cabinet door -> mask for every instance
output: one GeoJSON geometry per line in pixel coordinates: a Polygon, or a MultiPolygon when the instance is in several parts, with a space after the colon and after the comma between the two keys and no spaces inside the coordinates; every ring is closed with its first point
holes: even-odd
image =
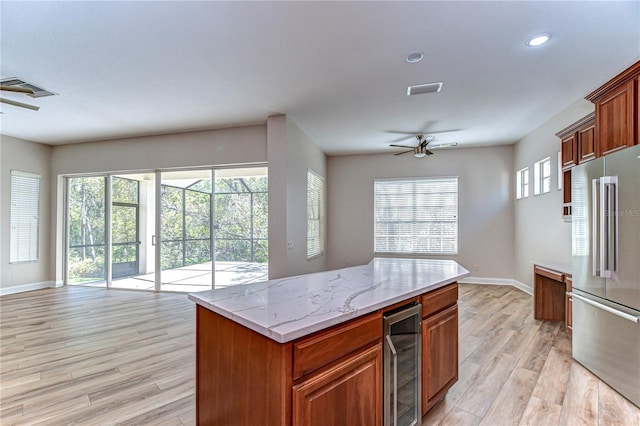
{"type": "Polygon", "coordinates": [[[380,343],[370,348],[350,356],[341,362],[324,371],[314,374],[299,384],[293,387],[293,426],[324,426],[328,425],[361,426],[380,426],[382,416],[382,348],[380,343]]]}
{"type": "Polygon", "coordinates": [[[634,81],[632,80],[612,91],[596,103],[596,125],[598,133],[598,145],[599,155],[603,156],[613,152],[636,144],[637,129],[635,129],[636,99],[634,91],[634,81]]]}
{"type": "Polygon", "coordinates": [[[578,132],[578,150],[579,154],[578,163],[581,163],[596,158],[596,143],[595,122],[581,128],[578,132]]]}
{"type": "Polygon", "coordinates": [[[423,378],[422,407],[424,415],[446,392],[458,380],[458,309],[457,304],[441,312],[423,320],[423,366],[422,370],[423,378]]]}
{"type": "Polygon", "coordinates": [[[565,137],[561,140],[562,154],[562,168],[565,170],[574,166],[577,164],[577,135],[578,134],[574,133],[570,135],[565,137]]]}

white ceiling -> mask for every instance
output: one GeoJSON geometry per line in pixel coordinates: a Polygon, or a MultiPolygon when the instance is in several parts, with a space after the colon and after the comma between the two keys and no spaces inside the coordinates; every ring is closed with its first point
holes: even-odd
{"type": "Polygon", "coordinates": [[[264,123],[270,114],[286,114],[327,154],[395,151],[387,145],[404,136],[395,132],[438,132],[434,144],[456,141],[460,146],[506,144],[515,142],[640,58],[640,2],[585,1],[420,2],[1,2],[1,78],[18,77],[60,95],[35,99],[5,92],[1,96],[40,106],[39,112],[3,105],[0,120],[2,134],[53,145],[58,144],[264,123]],[[407,85],[443,81],[442,93],[406,97],[407,85]],[[529,36],[542,32],[551,33],[551,42],[535,49],[524,45],[529,36]],[[413,50],[424,51],[425,59],[416,65],[405,62],[404,57],[413,50]]]}

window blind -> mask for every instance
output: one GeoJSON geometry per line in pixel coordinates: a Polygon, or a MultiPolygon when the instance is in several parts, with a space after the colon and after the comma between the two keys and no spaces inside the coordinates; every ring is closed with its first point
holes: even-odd
{"type": "Polygon", "coordinates": [[[11,196],[10,229],[10,263],[38,261],[39,207],[40,175],[12,170],[11,173],[11,196]]]}
{"type": "Polygon", "coordinates": [[[375,179],[374,184],[374,252],[379,253],[451,254],[457,254],[458,248],[458,177],[439,177],[437,178],[388,179],[375,179]]]}
{"type": "Polygon", "coordinates": [[[324,254],[324,242],[325,238],[324,233],[325,199],[325,180],[312,171],[308,169],[307,178],[307,258],[309,259],[324,254]]]}

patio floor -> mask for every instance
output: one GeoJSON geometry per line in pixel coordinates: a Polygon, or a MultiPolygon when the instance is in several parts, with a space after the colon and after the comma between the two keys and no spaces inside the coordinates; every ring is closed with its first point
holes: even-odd
{"type": "MultiPolygon", "coordinates": [[[[212,289],[212,262],[167,270],[161,271],[161,291],[196,292],[212,289]]],[[[255,282],[268,280],[268,264],[264,263],[234,262],[228,262],[216,261],[215,288],[219,288],[255,282]]],[[[112,280],[111,288],[145,290],[155,290],[155,273],[148,274],[117,279],[112,280]]],[[[86,286],[104,286],[105,282],[84,284],[86,286]]]]}

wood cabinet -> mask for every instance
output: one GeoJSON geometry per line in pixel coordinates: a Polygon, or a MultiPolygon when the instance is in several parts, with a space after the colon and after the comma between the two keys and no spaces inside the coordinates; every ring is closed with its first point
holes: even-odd
{"type": "Polygon", "coordinates": [[[303,426],[350,425],[369,425],[373,426],[381,424],[382,402],[382,354],[381,343],[352,355],[325,371],[311,375],[299,384],[293,387],[293,424],[303,426]]]}
{"type": "Polygon", "coordinates": [[[571,133],[561,139],[562,165],[562,169],[566,170],[578,164],[578,157],[577,153],[578,149],[578,140],[577,133],[571,133]]]}
{"type": "Polygon", "coordinates": [[[457,304],[441,312],[423,320],[423,383],[423,415],[437,402],[443,397],[446,392],[458,379],[458,308],[457,304]]]}
{"type": "Polygon", "coordinates": [[[454,283],[432,292],[422,297],[423,316],[422,327],[422,411],[423,415],[444,396],[449,389],[458,380],[458,308],[457,304],[458,292],[458,284],[454,283]]]}
{"type": "Polygon", "coordinates": [[[563,217],[571,217],[571,195],[570,191],[571,181],[570,169],[576,165],[621,150],[639,143],[640,139],[640,60],[633,65],[585,97],[595,104],[595,112],[574,123],[556,134],[561,140],[561,162],[563,173],[563,217]]]}
{"type": "Polygon", "coordinates": [[[539,320],[565,320],[565,286],[564,281],[565,277],[563,273],[545,268],[535,265],[534,270],[534,319],[539,320]]]}
{"type": "Polygon", "coordinates": [[[196,422],[200,425],[260,425],[271,426],[334,425],[381,426],[383,412],[382,317],[384,313],[411,302],[420,302],[422,306],[422,395],[422,410],[423,414],[445,395],[458,378],[458,313],[457,309],[458,287],[456,282],[433,291],[410,298],[374,312],[287,343],[279,343],[201,306],[196,305],[196,422]]]}
{"type": "MultiPolygon", "coordinates": [[[[572,330],[572,297],[567,293],[565,296],[566,305],[565,310],[566,319],[565,317],[565,326],[570,334],[572,330]]],[[[572,276],[565,276],[566,293],[572,292],[572,276]]]]}
{"type": "Polygon", "coordinates": [[[555,134],[561,139],[562,159],[562,169],[565,171],[576,165],[597,157],[596,146],[595,119],[595,113],[591,113],[555,134]]]}
{"type": "Polygon", "coordinates": [[[587,96],[586,98],[595,104],[595,120],[597,144],[597,155],[602,156],[637,144],[639,137],[639,90],[638,85],[640,73],[640,60],[633,65],[587,96]]]}
{"type": "Polygon", "coordinates": [[[595,125],[595,113],[591,113],[557,133],[555,134],[561,139],[561,148],[562,176],[558,178],[563,180],[563,208],[562,215],[566,218],[570,217],[572,205],[571,198],[571,168],[576,165],[593,159],[597,157],[597,139],[595,125]]]}
{"type": "Polygon", "coordinates": [[[581,125],[577,132],[578,146],[578,162],[579,164],[596,158],[597,154],[596,152],[597,148],[596,139],[595,120],[592,114],[589,114],[587,122],[581,125]]]}
{"type": "Polygon", "coordinates": [[[568,294],[572,289],[572,276],[566,273],[535,265],[534,266],[534,319],[539,320],[547,320],[564,321],[567,331],[571,333],[572,327],[572,299],[568,294]]]}

